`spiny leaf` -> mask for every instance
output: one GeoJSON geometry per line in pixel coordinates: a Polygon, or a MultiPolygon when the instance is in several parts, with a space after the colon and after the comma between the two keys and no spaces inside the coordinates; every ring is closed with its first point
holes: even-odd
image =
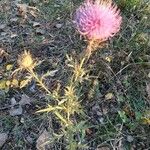
{"type": "Polygon", "coordinates": [[[50,112],[54,110],[62,110],[63,108],[58,106],[54,107],[48,104],[48,107],[47,108],[36,111],[36,113],[46,112],[50,112]]]}
{"type": "Polygon", "coordinates": [[[20,84],[20,88],[22,88],[26,86],[30,81],[31,83],[32,77],[33,76],[28,76],[26,77],[27,79],[21,81],[20,84]]]}

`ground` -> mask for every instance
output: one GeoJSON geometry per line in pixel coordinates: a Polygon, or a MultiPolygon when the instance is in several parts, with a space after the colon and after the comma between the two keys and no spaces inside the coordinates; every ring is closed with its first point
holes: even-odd
{"type": "Polygon", "coordinates": [[[90,78],[79,85],[80,98],[79,99],[82,110],[81,114],[75,113],[72,119],[75,124],[72,128],[66,129],[59,120],[53,113],[36,113],[37,111],[46,107],[51,103],[51,97],[32,80],[28,85],[22,88],[19,87],[25,77],[26,71],[20,71],[17,76],[13,76],[13,72],[18,66],[18,58],[25,50],[30,52],[36,61],[42,61],[40,65],[35,68],[38,75],[42,75],[48,71],[52,71],[50,77],[47,77],[45,81],[46,86],[52,91],[56,90],[59,85],[63,95],[63,91],[68,85],[72,73],[68,65],[67,55],[71,56],[78,61],[81,52],[86,48],[87,42],[76,30],[72,21],[73,14],[76,8],[81,4],[82,0],[11,0],[1,0],[0,3],[0,89],[0,149],[7,150],[13,149],[17,150],[40,149],[67,149],[74,150],[73,149],[105,150],[109,149],[128,150],[148,150],[150,147],[150,128],[150,55],[149,26],[150,28],[149,18],[150,6],[149,1],[127,0],[117,0],[116,2],[121,10],[123,20],[120,32],[113,38],[106,42],[99,48],[93,52],[90,58],[83,66],[88,70],[90,78]],[[48,142],[41,148],[41,146],[48,138],[48,142]]]}

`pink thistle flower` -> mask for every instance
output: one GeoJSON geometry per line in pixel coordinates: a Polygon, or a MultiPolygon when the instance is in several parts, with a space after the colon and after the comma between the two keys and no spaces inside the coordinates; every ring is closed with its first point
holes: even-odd
{"type": "Polygon", "coordinates": [[[122,17],[120,15],[120,10],[118,10],[117,6],[110,1],[98,0],[86,0],[76,11],[74,16],[74,20],[77,30],[79,31],[81,35],[85,35],[88,39],[93,40],[97,40],[104,41],[111,37],[112,37],[120,30],[120,26],[122,21],[122,17]]]}

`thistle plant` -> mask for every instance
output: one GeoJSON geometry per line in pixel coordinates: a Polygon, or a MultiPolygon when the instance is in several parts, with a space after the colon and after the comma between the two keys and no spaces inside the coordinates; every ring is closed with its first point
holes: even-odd
{"type": "Polygon", "coordinates": [[[77,60],[67,55],[67,59],[68,65],[71,68],[72,72],[64,89],[60,92],[61,85],[56,90],[52,91],[49,90],[44,81],[45,77],[49,75],[49,73],[43,74],[45,75],[40,76],[36,73],[35,68],[37,66],[41,63],[34,60],[29,52],[25,51],[18,59],[19,68],[14,71],[13,74],[23,70],[27,71],[27,76],[25,82],[20,86],[21,88],[27,85],[30,81],[34,79],[39,86],[49,95],[53,98],[53,103],[47,104],[47,107],[37,111],[37,113],[47,113],[52,112],[60,122],[63,132],[67,137],[71,137],[71,142],[68,141],[69,146],[68,147],[69,150],[73,150],[77,149],[78,145],[74,138],[75,133],[74,128],[78,123],[75,120],[75,115],[82,113],[81,99],[81,95],[80,91],[82,88],[82,84],[85,80],[89,80],[88,70],[85,69],[86,59],[88,60],[94,50],[97,49],[98,45],[112,37],[119,31],[122,19],[120,15],[120,11],[118,10],[117,6],[110,1],[98,0],[86,0],[76,11],[74,15],[74,22],[76,27],[80,34],[84,36],[87,39],[88,43],[87,47],[85,51],[85,55],[77,60]]]}

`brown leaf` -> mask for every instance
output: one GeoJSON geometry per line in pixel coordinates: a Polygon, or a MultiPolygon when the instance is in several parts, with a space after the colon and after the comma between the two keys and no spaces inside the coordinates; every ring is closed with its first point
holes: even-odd
{"type": "Polygon", "coordinates": [[[37,12],[40,11],[35,7],[28,6],[27,4],[17,4],[18,9],[19,11],[19,15],[23,17],[24,19],[24,21],[27,17],[27,13],[29,13],[33,16],[36,17],[37,16],[37,12]]]}
{"type": "Polygon", "coordinates": [[[27,105],[25,104],[31,105],[31,99],[25,94],[23,94],[20,101],[19,102],[20,105],[22,106],[27,105]]]}
{"type": "Polygon", "coordinates": [[[27,4],[17,4],[18,9],[19,11],[19,15],[23,17],[25,20],[27,17],[27,6],[28,8],[27,4]]]}
{"type": "Polygon", "coordinates": [[[6,141],[8,137],[8,134],[6,133],[0,133],[0,149],[6,141]]]}
{"type": "Polygon", "coordinates": [[[47,145],[49,144],[50,136],[50,135],[46,130],[46,128],[39,137],[36,142],[36,146],[37,150],[45,150],[47,145]]]}

